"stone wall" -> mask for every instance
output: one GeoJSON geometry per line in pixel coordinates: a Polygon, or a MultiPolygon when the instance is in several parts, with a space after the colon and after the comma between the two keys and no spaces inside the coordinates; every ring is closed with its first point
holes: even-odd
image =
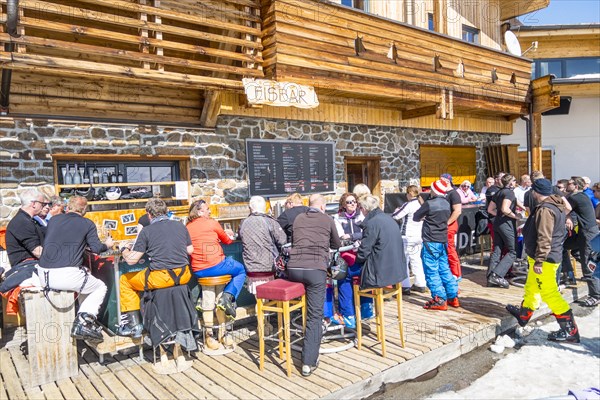
{"type": "Polygon", "coordinates": [[[214,203],[228,203],[247,200],[245,138],[336,141],[336,169],[337,193],[346,191],[344,179],[344,156],[381,156],[382,192],[395,192],[408,185],[410,179],[419,177],[419,144],[476,145],[477,181],[480,185],[486,178],[483,146],[500,144],[499,135],[460,132],[453,139],[447,131],[371,126],[362,126],[238,117],[220,117],[215,130],[184,127],[169,127],[134,125],[119,125],[57,122],[44,120],[14,119],[5,118],[0,120],[0,225],[5,225],[19,207],[18,191],[35,185],[51,195],[54,181],[51,154],[106,154],[151,155],[174,155],[191,156],[192,195],[202,197],[214,203]]]}

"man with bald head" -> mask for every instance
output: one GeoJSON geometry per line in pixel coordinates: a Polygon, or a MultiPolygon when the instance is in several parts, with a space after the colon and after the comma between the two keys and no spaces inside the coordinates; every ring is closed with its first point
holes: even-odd
{"type": "Polygon", "coordinates": [[[322,322],[326,288],[327,267],[329,260],[329,250],[339,248],[341,244],[334,221],[325,212],[326,201],[322,195],[314,194],[310,196],[308,209],[295,218],[292,228],[292,247],[290,251],[290,259],[287,266],[288,270],[289,280],[304,283],[306,290],[307,312],[306,330],[302,354],[302,376],[308,376],[316,369],[322,335],[322,322]]]}

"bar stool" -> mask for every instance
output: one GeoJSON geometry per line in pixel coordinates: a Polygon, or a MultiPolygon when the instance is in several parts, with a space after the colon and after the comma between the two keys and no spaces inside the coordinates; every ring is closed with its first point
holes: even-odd
{"type": "MultiPolygon", "coordinates": [[[[290,329],[291,321],[290,316],[291,312],[301,308],[302,315],[302,326],[304,332],[306,323],[306,309],[305,288],[302,283],[288,281],[282,279],[278,279],[260,285],[256,287],[257,311],[257,318],[259,342],[259,347],[260,371],[264,370],[265,335],[264,332],[264,311],[276,312],[278,320],[278,339],[273,339],[278,341],[279,345],[279,357],[283,360],[284,347],[285,345],[287,377],[291,377],[291,348],[290,329]]],[[[266,338],[272,339],[272,334],[266,338]]]]}
{"type": "Polygon", "coordinates": [[[491,239],[491,235],[487,234],[483,234],[479,236],[480,254],[480,265],[483,265],[484,259],[484,251],[488,251],[484,248],[484,244],[487,244],[487,249],[491,251],[491,244],[492,246],[491,239]]]}
{"type": "Polygon", "coordinates": [[[396,295],[397,305],[397,316],[401,343],[401,347],[405,348],[405,343],[403,325],[402,296],[402,291],[401,282],[391,287],[364,289],[360,289],[360,276],[353,277],[353,290],[355,307],[355,311],[357,322],[357,344],[358,350],[361,350],[362,344],[362,321],[360,307],[360,297],[365,297],[374,299],[374,308],[377,331],[377,341],[381,342],[382,350],[382,356],[386,358],[385,335],[384,299],[390,298],[396,295]]]}
{"type": "MultiPolygon", "coordinates": [[[[223,311],[216,308],[216,304],[223,291],[224,287],[231,281],[231,275],[224,275],[220,276],[197,278],[198,285],[202,287],[202,298],[201,307],[204,330],[203,328],[205,343],[203,353],[210,355],[224,354],[222,349],[209,349],[206,345],[206,337],[208,329],[214,329],[214,320],[215,308],[218,325],[217,341],[221,342],[226,332],[226,317],[223,311]]],[[[225,349],[233,350],[233,345],[229,346],[223,343],[225,349]]]]}

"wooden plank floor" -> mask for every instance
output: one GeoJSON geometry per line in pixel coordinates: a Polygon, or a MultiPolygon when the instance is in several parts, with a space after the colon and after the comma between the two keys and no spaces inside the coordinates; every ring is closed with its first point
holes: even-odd
{"type": "MultiPolygon", "coordinates": [[[[320,355],[320,366],[311,377],[303,378],[299,372],[301,365],[299,352],[293,351],[294,370],[291,379],[286,377],[284,361],[278,359],[276,353],[268,354],[265,359],[265,371],[261,373],[258,368],[258,347],[255,326],[251,325],[237,332],[238,345],[236,351],[228,355],[212,358],[200,353],[193,355],[193,367],[184,372],[172,375],[159,375],[154,373],[151,362],[152,352],[146,350],[144,362],[139,360],[136,353],[106,358],[105,365],[99,364],[97,355],[84,345],[79,346],[79,376],[35,387],[28,386],[28,362],[20,347],[26,336],[20,330],[4,335],[0,352],[0,399],[161,399],[166,398],[189,399],[273,399],[360,398],[376,391],[384,382],[395,382],[414,378],[442,364],[494,339],[496,335],[514,326],[514,319],[507,314],[503,307],[509,303],[519,304],[523,292],[521,288],[513,287],[507,290],[485,287],[485,268],[477,266],[464,267],[464,278],[460,285],[461,308],[445,311],[426,311],[422,307],[428,296],[416,293],[404,297],[404,326],[406,338],[406,348],[400,346],[398,326],[393,320],[395,316],[395,301],[385,303],[386,318],[389,323],[386,329],[387,357],[381,358],[381,347],[374,339],[374,325],[370,324],[361,352],[354,348],[342,352],[320,355]]],[[[587,287],[581,281],[576,288],[566,289],[562,294],[571,301],[587,294],[587,287]]],[[[536,317],[548,313],[547,308],[538,310],[536,317]]],[[[266,345],[274,348],[274,342],[266,345]]]]}

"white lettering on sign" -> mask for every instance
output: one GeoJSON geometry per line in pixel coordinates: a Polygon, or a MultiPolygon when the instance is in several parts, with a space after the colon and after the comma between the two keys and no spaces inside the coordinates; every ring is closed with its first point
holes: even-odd
{"type": "Polygon", "coordinates": [[[302,108],[314,108],[318,107],[319,103],[314,87],[288,82],[280,82],[269,80],[245,78],[241,81],[243,81],[245,93],[250,104],[264,104],[274,106],[282,106],[302,108]]]}
{"type": "Polygon", "coordinates": [[[477,241],[475,235],[475,231],[471,231],[470,235],[465,232],[460,232],[456,235],[455,242],[456,248],[461,250],[467,248],[473,248],[477,245],[477,241]]]}

